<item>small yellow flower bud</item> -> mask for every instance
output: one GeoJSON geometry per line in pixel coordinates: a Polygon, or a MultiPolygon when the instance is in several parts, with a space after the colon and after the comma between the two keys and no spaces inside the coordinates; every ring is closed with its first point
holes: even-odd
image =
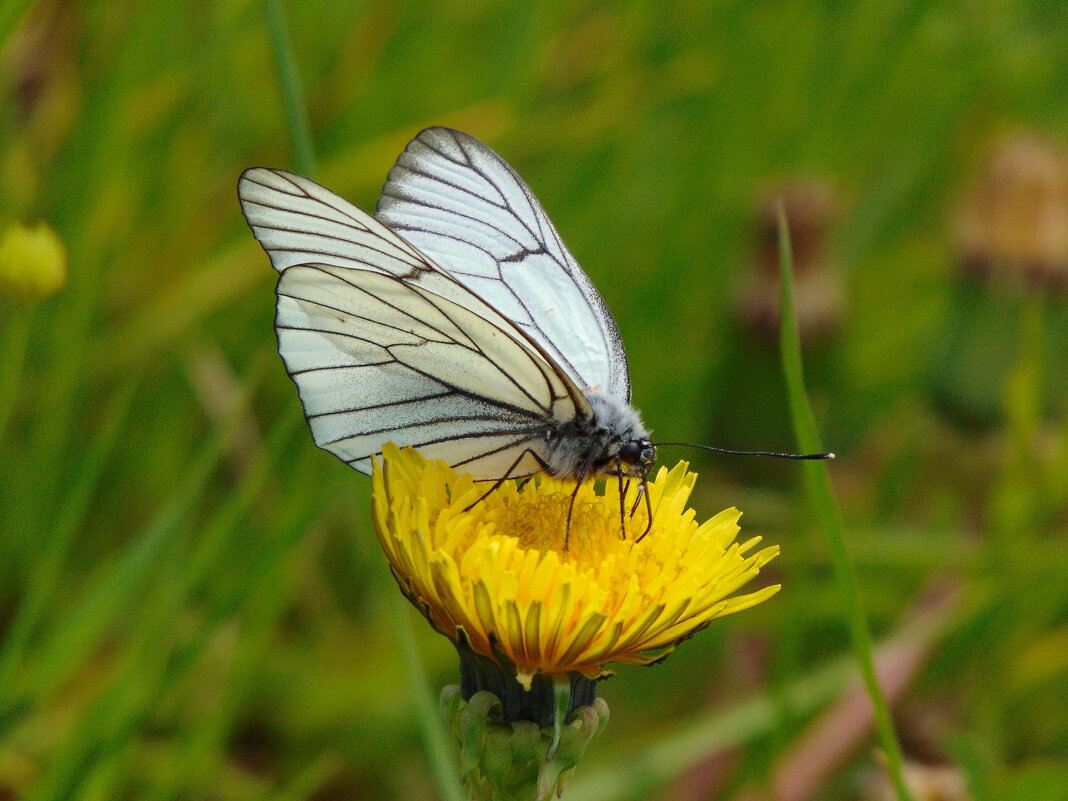
{"type": "Polygon", "coordinates": [[[67,260],[66,249],[56,233],[50,226],[42,222],[33,227],[18,223],[10,224],[0,237],[0,292],[24,299],[38,299],[47,297],[59,291],[65,285],[67,274],[67,260]]]}

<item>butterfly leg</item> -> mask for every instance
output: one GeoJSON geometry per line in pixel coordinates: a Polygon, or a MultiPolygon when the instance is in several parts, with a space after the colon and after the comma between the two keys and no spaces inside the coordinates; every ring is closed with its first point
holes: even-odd
{"type": "MultiPolygon", "coordinates": [[[[525,456],[529,454],[538,462],[543,471],[548,469],[548,463],[534,451],[529,448],[522,450],[519,456],[512,464],[503,475],[492,484],[489,489],[474,502],[464,509],[465,513],[469,511],[502,486],[504,482],[508,480],[511,474],[518,466],[525,456]]],[[[524,485],[529,480],[530,476],[524,478],[524,485]]]]}
{"type": "Polygon", "coordinates": [[[637,495],[630,509],[630,516],[633,517],[643,497],[646,493],[647,488],[645,483],[643,480],[639,485],[637,495]]]}
{"type": "Polygon", "coordinates": [[[569,543],[570,531],[574,507],[576,502],[578,493],[588,473],[588,466],[584,466],[577,478],[575,488],[571,495],[566,524],[564,551],[569,550],[569,543]]]}
{"type": "Polygon", "coordinates": [[[653,519],[653,511],[651,505],[651,500],[645,479],[643,479],[639,487],[639,496],[636,500],[632,513],[636,510],[638,501],[644,495],[647,514],[647,524],[643,532],[635,541],[636,544],[646,537],[651,530],[653,519]]]}
{"type": "Polygon", "coordinates": [[[621,527],[621,539],[626,540],[626,528],[625,497],[626,493],[629,488],[629,482],[624,483],[624,479],[622,462],[617,457],[617,473],[619,496],[619,507],[621,527]]]}

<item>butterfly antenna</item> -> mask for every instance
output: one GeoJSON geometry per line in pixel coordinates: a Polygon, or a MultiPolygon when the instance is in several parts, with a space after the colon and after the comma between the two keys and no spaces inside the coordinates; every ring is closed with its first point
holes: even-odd
{"type": "Polygon", "coordinates": [[[763,456],[795,460],[834,460],[836,456],[834,452],[803,454],[799,454],[765,451],[749,451],[728,449],[699,444],[679,442],[658,442],[655,447],[670,446],[680,446],[696,448],[723,454],[745,456],[763,456]]]}

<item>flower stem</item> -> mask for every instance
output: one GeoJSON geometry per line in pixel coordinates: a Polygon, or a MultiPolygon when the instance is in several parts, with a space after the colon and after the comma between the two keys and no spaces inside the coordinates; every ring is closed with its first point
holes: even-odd
{"type": "MultiPolygon", "coordinates": [[[[816,461],[806,461],[803,465],[808,494],[817,518],[826,538],[838,587],[847,612],[853,652],[873,707],[878,735],[885,753],[887,768],[892,780],[898,801],[912,801],[903,774],[903,757],[891,717],[874,668],[871,637],[854,568],[846,548],[842,523],[831,489],[826,464],[816,461]]],[[[784,209],[780,203],[778,210],[781,286],[780,352],[795,435],[801,452],[819,452],[823,451],[815,419],[805,390],[800,343],[793,301],[792,252],[789,228],[784,209]]]]}

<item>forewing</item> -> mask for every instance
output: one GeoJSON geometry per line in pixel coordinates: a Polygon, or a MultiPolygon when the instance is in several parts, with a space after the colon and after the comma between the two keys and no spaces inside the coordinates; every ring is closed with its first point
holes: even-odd
{"type": "Polygon", "coordinates": [[[437,126],[423,131],[410,143],[391,170],[379,201],[376,216],[521,328],[563,368],[581,389],[598,388],[629,403],[630,389],[626,357],[619,331],[601,296],[565,246],[543,209],[523,180],[494,151],[469,135],[437,126]]]}
{"type": "Polygon", "coordinates": [[[430,264],[425,256],[364,211],[309,179],[285,171],[263,168],[252,168],[243,173],[238,184],[238,192],[243,212],[256,238],[268,254],[275,269],[280,273],[293,265],[316,264],[378,271],[419,282],[431,290],[448,297],[455,290],[448,276],[430,264]]]}
{"type": "Polygon", "coordinates": [[[280,353],[298,389],[316,443],[362,472],[370,472],[370,459],[387,442],[416,447],[428,458],[439,458],[482,479],[500,478],[520,458],[512,477],[537,472],[540,462],[524,450],[544,455],[542,436],[548,428],[573,417],[575,409],[566,386],[535,349],[465,306],[381,271],[323,264],[297,264],[284,269],[279,280],[276,324],[280,353]]]}
{"type": "Polygon", "coordinates": [[[315,264],[382,272],[397,277],[468,307],[500,328],[513,327],[508,320],[414,247],[361,209],[310,180],[281,170],[254,168],[244,171],[239,181],[238,192],[243,212],[255,236],[269,256],[273,266],[280,273],[294,265],[315,264]]]}

